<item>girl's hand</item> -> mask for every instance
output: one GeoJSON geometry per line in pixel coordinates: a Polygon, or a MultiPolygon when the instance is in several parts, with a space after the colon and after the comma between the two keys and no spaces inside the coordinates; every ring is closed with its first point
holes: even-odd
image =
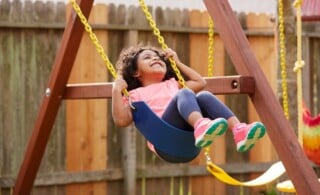
{"type": "Polygon", "coordinates": [[[113,84],[113,88],[112,88],[114,92],[121,92],[128,87],[128,85],[125,80],[121,78],[117,78],[114,82],[113,84]]]}
{"type": "Polygon", "coordinates": [[[127,85],[126,81],[121,78],[116,78],[113,84],[112,93],[112,116],[115,123],[118,127],[123,127],[127,126],[132,123],[133,118],[132,116],[131,109],[129,105],[124,103],[122,93],[123,90],[127,88],[128,85],[127,85]]]}
{"type": "Polygon", "coordinates": [[[198,92],[204,88],[206,84],[206,82],[202,76],[190,67],[187,66],[179,60],[179,59],[176,52],[169,48],[164,51],[165,57],[166,58],[172,57],[172,58],[176,63],[176,64],[180,71],[186,78],[186,83],[185,83],[188,88],[193,90],[194,92],[198,92]]]}
{"type": "Polygon", "coordinates": [[[171,58],[176,62],[180,62],[180,61],[176,52],[170,48],[166,48],[168,49],[164,50],[165,59],[167,59],[171,58]]]}

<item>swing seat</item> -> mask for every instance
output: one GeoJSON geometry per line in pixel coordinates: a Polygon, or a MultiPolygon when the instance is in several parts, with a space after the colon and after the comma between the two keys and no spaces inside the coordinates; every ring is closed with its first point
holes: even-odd
{"type": "Polygon", "coordinates": [[[193,131],[182,130],[171,125],[157,116],[149,107],[144,101],[139,101],[131,103],[135,109],[133,109],[133,119],[136,127],[145,138],[153,144],[156,150],[174,157],[183,159],[182,162],[190,161],[197,157],[200,152],[201,148],[195,147],[195,140],[193,131]]]}

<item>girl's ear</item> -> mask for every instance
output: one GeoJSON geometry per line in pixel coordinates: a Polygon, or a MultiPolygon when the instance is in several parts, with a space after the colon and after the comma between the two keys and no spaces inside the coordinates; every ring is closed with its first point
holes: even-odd
{"type": "Polygon", "coordinates": [[[139,76],[140,78],[140,72],[138,71],[137,70],[133,76],[134,77],[138,78],[139,76]]]}

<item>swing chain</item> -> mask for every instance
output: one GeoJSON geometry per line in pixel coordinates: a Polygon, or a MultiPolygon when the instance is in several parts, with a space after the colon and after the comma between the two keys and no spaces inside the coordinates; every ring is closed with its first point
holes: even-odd
{"type": "Polygon", "coordinates": [[[93,34],[92,28],[89,24],[88,21],[83,14],[79,6],[76,2],[75,0],[70,0],[75,11],[83,24],[86,31],[89,35],[90,38],[95,46],[97,51],[100,55],[105,63],[108,69],[114,78],[117,78],[117,75],[115,70],[113,66],[110,61],[106,55],[102,46],[97,38],[97,37],[94,32],[93,34]]]}
{"type": "MultiPolygon", "coordinates": [[[[208,77],[212,77],[213,76],[214,58],[214,23],[210,15],[208,17],[208,45],[209,43],[208,50],[208,70],[207,75],[208,77]]],[[[206,159],[207,164],[209,164],[212,162],[209,152],[210,154],[210,148],[206,146],[204,154],[206,159]]]]}
{"type": "Polygon", "coordinates": [[[212,161],[209,153],[210,151],[209,147],[205,147],[207,148],[204,148],[204,153],[206,160],[207,164],[211,163],[212,161]]]}
{"type": "Polygon", "coordinates": [[[213,75],[214,69],[213,71],[214,61],[214,24],[212,19],[209,14],[208,23],[209,27],[208,30],[208,40],[209,44],[208,49],[208,71],[207,75],[208,77],[212,77],[213,75]]]}
{"type": "MultiPolygon", "coordinates": [[[[140,6],[145,15],[147,20],[148,20],[149,24],[153,31],[153,34],[157,37],[158,41],[162,48],[164,50],[168,48],[167,44],[164,41],[164,39],[160,32],[159,28],[157,27],[155,22],[151,14],[148,9],[147,5],[145,4],[144,0],[139,0],[140,6]]],[[[187,88],[186,87],[185,81],[178,68],[175,62],[172,58],[169,58],[169,60],[174,71],[178,78],[178,81],[183,88],[187,88]]]]}
{"type": "MultiPolygon", "coordinates": [[[[80,19],[81,22],[83,23],[85,31],[88,33],[91,40],[95,46],[96,49],[99,54],[104,62],[107,68],[115,80],[118,76],[114,67],[107,56],[103,48],[96,35],[92,30],[92,28],[89,23],[85,16],[83,14],[79,6],[76,2],[76,0],[70,0],[74,10],[80,19]]],[[[125,89],[124,88],[123,92],[126,97],[129,98],[129,94],[127,90],[125,89]]],[[[130,105],[132,108],[134,107],[130,104],[130,105]]]]}
{"type": "Polygon", "coordinates": [[[285,42],[284,23],[284,13],[283,8],[284,10],[283,0],[278,0],[278,4],[279,20],[279,36],[280,46],[279,44],[280,50],[280,58],[281,76],[282,80],[281,85],[282,85],[283,105],[284,113],[287,119],[289,119],[289,115],[288,96],[288,92],[286,80],[287,77],[286,72],[286,55],[285,42]]]}

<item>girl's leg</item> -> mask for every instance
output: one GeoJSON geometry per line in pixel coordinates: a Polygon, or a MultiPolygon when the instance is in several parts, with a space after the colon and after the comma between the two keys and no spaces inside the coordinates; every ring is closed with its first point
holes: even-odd
{"type": "MultiPolygon", "coordinates": [[[[203,118],[201,111],[196,99],[194,92],[188,89],[181,89],[177,94],[172,100],[169,104],[164,113],[162,117],[163,120],[176,127],[188,131],[194,131],[195,139],[195,145],[199,147],[205,147],[211,144],[213,140],[216,135],[220,135],[227,130],[227,123],[225,119],[220,118],[213,121],[207,118],[203,118]]],[[[186,159],[170,155],[162,151],[160,151],[156,148],[154,148],[158,156],[167,161],[175,163],[187,162],[191,160],[190,158],[186,159]]],[[[181,144],[180,142],[176,144],[181,144]]]]}
{"type": "Polygon", "coordinates": [[[225,119],[221,118],[215,119],[217,120],[212,120],[207,118],[203,118],[200,107],[199,106],[194,92],[188,89],[181,89],[178,93],[168,106],[162,117],[166,121],[170,124],[182,129],[192,130],[194,129],[196,140],[196,145],[200,147],[205,147],[211,144],[213,140],[216,136],[222,135],[227,129],[227,123],[225,119]]]}
{"type": "Polygon", "coordinates": [[[188,123],[188,116],[193,112],[197,112],[201,114],[200,109],[196,101],[195,96],[195,95],[190,94],[183,89],[177,93],[177,94],[171,101],[163,114],[162,119],[172,125],[178,128],[190,131],[193,131],[193,126],[188,123]],[[191,106],[185,106],[187,102],[185,101],[189,100],[189,105],[191,106]],[[188,108],[183,108],[186,107],[188,108]]]}
{"type": "MultiPolygon", "coordinates": [[[[187,131],[193,131],[193,126],[191,125],[187,122],[187,118],[185,119],[184,120],[185,115],[181,115],[179,111],[179,107],[182,105],[178,106],[178,101],[179,99],[181,104],[181,99],[184,99],[181,91],[179,91],[177,95],[173,98],[167,108],[162,117],[163,120],[176,127],[187,131]]],[[[168,162],[175,163],[181,163],[188,162],[192,159],[183,159],[183,158],[170,155],[155,148],[155,151],[159,157],[160,157],[168,162]]],[[[195,101],[191,99],[196,99],[195,98],[189,97],[189,98],[192,103],[191,102],[193,108],[190,110],[193,110],[198,111],[201,115],[200,110],[200,109],[197,105],[196,101],[195,101]]],[[[186,111],[189,112],[191,111],[186,111]]]]}
{"type": "MultiPolygon", "coordinates": [[[[203,110],[199,107],[198,102],[196,96],[194,92],[188,89],[181,89],[177,94],[171,101],[169,105],[167,107],[162,117],[162,119],[169,123],[170,124],[182,129],[188,129],[192,131],[193,131],[193,127],[194,127],[198,120],[203,118],[202,111],[203,110]]],[[[217,118],[219,117],[214,117],[217,118]]]]}
{"type": "Polygon", "coordinates": [[[222,102],[215,96],[211,93],[207,91],[202,91],[197,94],[197,101],[200,108],[204,116],[208,117],[212,119],[218,118],[220,117],[224,118],[228,121],[228,125],[230,129],[232,129],[234,125],[240,123],[238,119],[230,109],[222,102]]]}
{"type": "Polygon", "coordinates": [[[244,123],[240,123],[238,119],[228,107],[212,94],[206,91],[203,91],[197,94],[197,100],[200,107],[204,115],[212,119],[220,117],[227,119],[229,128],[233,133],[235,142],[237,146],[237,150],[241,152],[247,151],[253,147],[256,141],[264,136],[265,132],[265,128],[263,124],[259,122],[255,122],[248,125],[244,123]]]}

